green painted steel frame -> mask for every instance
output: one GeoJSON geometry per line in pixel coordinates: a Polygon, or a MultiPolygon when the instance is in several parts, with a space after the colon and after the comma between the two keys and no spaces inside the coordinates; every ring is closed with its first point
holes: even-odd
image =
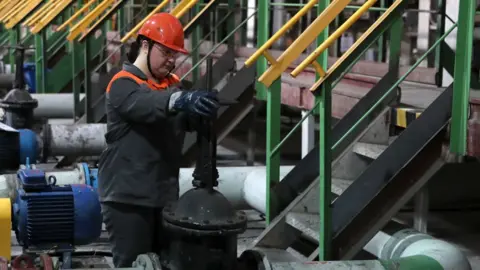
{"type": "MultiPolygon", "coordinates": [[[[271,203],[270,192],[272,185],[280,181],[280,154],[272,152],[280,141],[280,121],[281,97],[281,79],[277,79],[269,88],[258,82],[255,84],[257,99],[266,100],[267,108],[267,120],[266,153],[267,158],[266,163],[267,170],[266,175],[266,216],[267,224],[271,221],[270,206],[271,203]]],[[[267,1],[258,1],[257,18],[257,47],[258,47],[267,42],[270,36],[270,3],[267,1]]],[[[267,59],[262,56],[256,63],[257,75],[262,74],[267,70],[268,66],[267,59]]]]}
{"type": "Polygon", "coordinates": [[[459,1],[459,7],[458,26],[456,52],[455,57],[454,88],[452,108],[452,116],[450,134],[450,151],[459,156],[465,156],[467,148],[467,128],[470,89],[471,73],[471,67],[473,44],[474,18],[475,17],[476,1],[459,1]]]}

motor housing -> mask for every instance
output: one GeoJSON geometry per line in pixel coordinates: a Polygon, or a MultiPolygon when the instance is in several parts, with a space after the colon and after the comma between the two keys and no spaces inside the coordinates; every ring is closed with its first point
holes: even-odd
{"type": "Polygon", "coordinates": [[[35,169],[25,169],[17,171],[19,186],[13,206],[13,225],[18,241],[25,249],[34,250],[54,249],[63,251],[72,249],[78,245],[84,245],[94,242],[100,236],[102,224],[101,209],[97,194],[92,187],[81,184],[62,186],[56,186],[56,178],[51,176],[47,179],[44,171],[35,169]]]}

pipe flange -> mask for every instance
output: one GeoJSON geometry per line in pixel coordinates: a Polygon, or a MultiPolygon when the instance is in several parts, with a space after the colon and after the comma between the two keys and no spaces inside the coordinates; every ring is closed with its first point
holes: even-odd
{"type": "Polygon", "coordinates": [[[49,157],[51,152],[51,133],[50,124],[44,124],[43,127],[43,142],[42,157],[41,159],[42,163],[47,163],[49,157]]]}
{"type": "Polygon", "coordinates": [[[247,217],[244,212],[234,210],[228,200],[218,191],[200,188],[196,188],[188,191],[181,196],[179,200],[164,207],[163,213],[163,217],[167,226],[171,225],[176,228],[178,227],[186,230],[203,231],[225,230],[234,232],[246,230],[247,217]]]}

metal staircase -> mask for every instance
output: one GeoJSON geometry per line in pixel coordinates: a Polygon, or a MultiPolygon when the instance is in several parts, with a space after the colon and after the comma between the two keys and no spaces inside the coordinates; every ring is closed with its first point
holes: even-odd
{"type": "MultiPolygon", "coordinates": [[[[389,145],[377,145],[377,153],[369,153],[368,158],[373,161],[353,180],[331,178],[331,190],[326,190],[328,186],[326,178],[322,184],[320,177],[320,146],[317,146],[296,165],[280,182],[273,185],[270,191],[270,223],[249,248],[265,248],[286,250],[308,261],[320,258],[320,247],[331,241],[331,258],[343,260],[353,259],[367,242],[406,204],[445,163],[442,157],[442,146],[446,137],[446,128],[452,114],[453,83],[415,120],[389,145]],[[322,202],[319,192],[332,192],[332,202],[322,202]],[[331,216],[324,212],[331,211],[331,216]]],[[[399,85],[442,41],[456,26],[455,23],[416,63],[411,69],[398,80],[398,63],[390,63],[390,70],[332,129],[329,133],[331,144],[331,166],[336,167],[347,154],[355,153],[361,146],[359,139],[363,136],[379,121],[387,117],[392,105],[400,101],[399,85]]],[[[311,89],[316,94],[320,96],[326,91],[330,91],[369,46],[387,29],[395,29],[406,5],[406,1],[396,0],[380,19],[326,72],[320,67],[315,67],[321,78],[311,89]]],[[[275,62],[269,60],[272,65],[271,70],[277,69],[275,62]]]]}

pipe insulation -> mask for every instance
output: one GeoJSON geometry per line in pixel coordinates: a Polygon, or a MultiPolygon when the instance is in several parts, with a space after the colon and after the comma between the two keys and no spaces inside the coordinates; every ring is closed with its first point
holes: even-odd
{"type": "Polygon", "coordinates": [[[391,235],[384,232],[377,233],[367,244],[364,249],[377,257],[378,260],[333,261],[328,261],[306,262],[284,250],[261,248],[255,248],[244,252],[240,257],[240,262],[246,265],[263,265],[262,269],[269,270],[310,270],[333,269],[378,270],[386,269],[390,270],[397,269],[462,270],[471,270],[472,268],[466,256],[455,246],[447,242],[419,232],[413,229],[405,229],[403,227],[394,231],[391,235]]]}
{"type": "MultiPolygon", "coordinates": [[[[235,209],[248,209],[252,208],[262,213],[266,213],[266,166],[256,166],[254,167],[218,167],[219,175],[217,190],[223,194],[232,204],[235,209]]],[[[74,170],[59,170],[46,172],[47,179],[51,175],[55,176],[58,185],[81,184],[86,184],[95,188],[98,186],[97,177],[98,169],[94,168],[90,168],[84,163],[79,163],[74,170]]],[[[14,199],[14,192],[17,187],[17,178],[16,174],[5,174],[0,176],[0,198],[10,198],[14,199]]],[[[192,188],[192,175],[195,168],[180,168],[179,183],[180,196],[192,188]]],[[[283,178],[294,166],[282,166],[280,169],[280,178],[283,178]]]]}
{"type": "Polygon", "coordinates": [[[42,133],[43,147],[45,152],[46,149],[47,156],[66,156],[70,155],[83,156],[95,156],[101,154],[103,150],[107,147],[104,135],[107,129],[106,124],[99,124],[51,125],[48,124],[44,126],[42,133]]]}
{"type": "MultiPolygon", "coordinates": [[[[74,102],[72,93],[57,93],[55,94],[31,94],[32,98],[36,99],[38,102],[38,107],[34,109],[34,117],[38,119],[39,118],[73,118],[74,102]]],[[[79,99],[82,100],[86,95],[81,93],[79,99]]]]}

